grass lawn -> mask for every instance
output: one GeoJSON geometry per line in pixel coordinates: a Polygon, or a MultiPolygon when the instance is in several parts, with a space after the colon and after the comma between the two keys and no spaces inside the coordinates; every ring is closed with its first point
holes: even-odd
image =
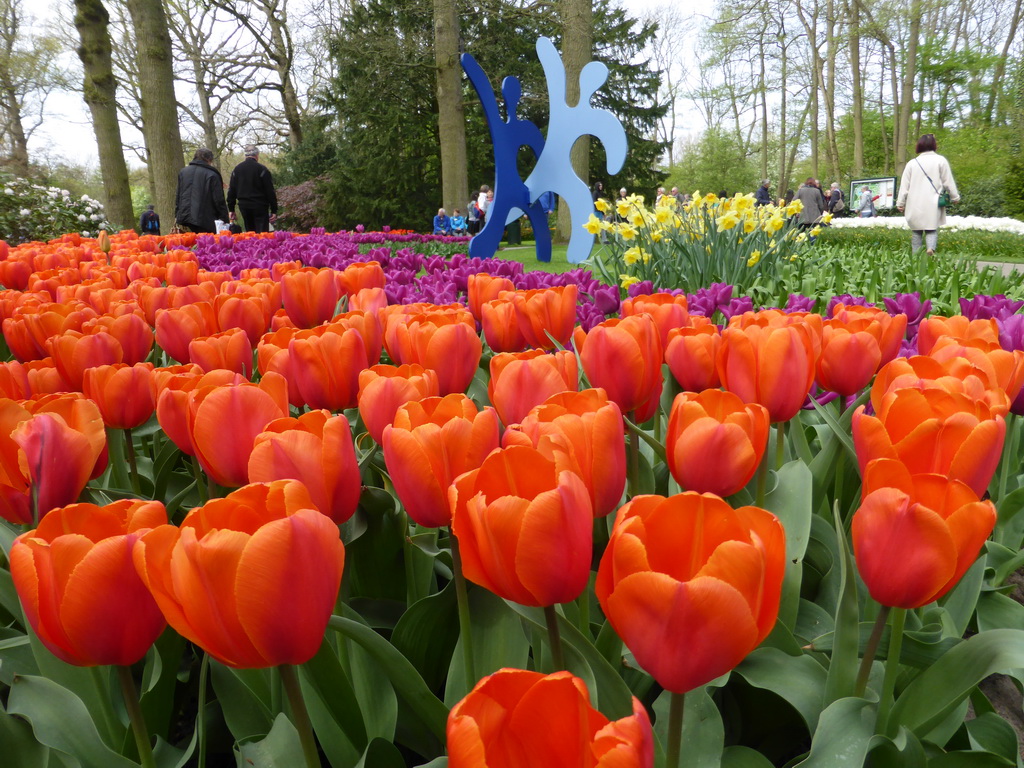
{"type": "MultiPolygon", "coordinates": [[[[956,231],[940,228],[938,235],[938,253],[946,256],[970,258],[988,262],[1024,262],[1024,237],[1011,233],[976,230],[956,231]]],[[[821,233],[820,242],[840,246],[862,246],[887,251],[909,251],[911,233],[905,229],[878,228],[827,228],[821,233]]]]}
{"type": "MultiPolygon", "coordinates": [[[[550,263],[544,263],[537,260],[533,241],[524,241],[521,246],[512,246],[502,245],[502,249],[497,253],[495,257],[518,261],[524,265],[526,271],[541,270],[553,273],[560,273],[581,267],[590,268],[587,263],[577,264],[570,264],[566,259],[567,244],[553,244],[552,249],[552,258],[550,263]]],[[[596,241],[592,254],[603,247],[596,241]]]]}

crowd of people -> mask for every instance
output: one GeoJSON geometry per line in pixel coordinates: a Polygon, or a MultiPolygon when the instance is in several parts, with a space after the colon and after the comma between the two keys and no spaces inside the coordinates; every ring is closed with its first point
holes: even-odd
{"type": "MultiPolygon", "coordinates": [[[[272,174],[268,168],[259,162],[259,150],[254,144],[244,147],[244,160],[232,169],[226,199],[222,174],[213,164],[214,156],[212,151],[204,147],[197,149],[192,161],[179,172],[176,195],[175,214],[175,228],[200,233],[216,233],[220,231],[241,232],[243,228],[237,223],[236,206],[244,223],[245,231],[266,232],[277,219],[278,205],[272,174]]],[[[140,227],[144,233],[159,234],[160,226],[159,217],[150,209],[140,218],[140,227]]]]}

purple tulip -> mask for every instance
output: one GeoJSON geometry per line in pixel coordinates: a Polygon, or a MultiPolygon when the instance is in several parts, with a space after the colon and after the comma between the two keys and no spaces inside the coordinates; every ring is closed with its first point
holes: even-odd
{"type": "Polygon", "coordinates": [[[796,293],[790,293],[785,309],[786,312],[813,312],[817,301],[817,297],[809,297],[796,293]]]}
{"type": "Polygon", "coordinates": [[[855,306],[874,307],[875,305],[862,296],[854,296],[850,294],[842,294],[831,298],[827,304],[826,317],[830,318],[834,316],[834,310],[836,306],[841,303],[847,306],[855,306]]]}

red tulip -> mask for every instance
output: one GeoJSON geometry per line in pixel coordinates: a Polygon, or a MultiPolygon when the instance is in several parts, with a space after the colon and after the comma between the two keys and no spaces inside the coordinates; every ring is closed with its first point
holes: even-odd
{"type": "Polygon", "coordinates": [[[486,458],[480,467],[457,477],[448,492],[452,515],[452,532],[458,539],[465,577],[505,599],[531,606],[548,606],[573,600],[587,587],[590,570],[593,517],[591,501],[586,488],[579,476],[569,471],[557,471],[555,464],[535,449],[523,445],[495,451],[486,458]]]}
{"type": "Polygon", "coordinates": [[[29,622],[43,644],[61,660],[77,666],[130,665],[142,659],[166,625],[162,614],[132,565],[132,549],[136,541],[150,529],[168,522],[161,502],[123,499],[103,507],[83,503],[52,510],[35,529],[17,537],[10,551],[11,574],[29,622]]]}
{"type": "Polygon", "coordinates": [[[736,667],[772,630],[777,616],[786,561],[784,530],[773,514],[753,506],[734,510],[716,495],[685,493],[671,497],[639,496],[621,508],[599,568],[595,590],[604,613],[639,663],[663,687],[677,694],[692,690],[736,667]]]}
{"type": "Polygon", "coordinates": [[[134,565],[169,623],[178,632],[228,666],[248,669],[306,662],[318,651],[338,594],[344,562],[344,550],[336,524],[315,509],[303,484],[285,480],[266,484],[253,484],[190,511],[180,527],[160,526],[145,534],[134,550],[134,565]]]}

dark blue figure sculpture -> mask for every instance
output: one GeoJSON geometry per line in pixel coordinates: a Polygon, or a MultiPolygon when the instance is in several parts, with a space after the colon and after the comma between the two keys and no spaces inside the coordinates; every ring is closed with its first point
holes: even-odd
{"type": "Polygon", "coordinates": [[[501,82],[507,120],[502,119],[493,89],[486,75],[471,54],[462,54],[460,58],[462,66],[480,99],[485,113],[494,148],[495,170],[494,200],[488,211],[483,229],[469,243],[469,256],[485,258],[492,256],[497,250],[506,225],[526,212],[533,227],[538,261],[547,262],[551,261],[551,241],[547,215],[519,175],[517,160],[520,147],[528,146],[539,159],[544,149],[544,139],[534,122],[516,117],[522,87],[517,77],[508,76],[501,82]]]}

